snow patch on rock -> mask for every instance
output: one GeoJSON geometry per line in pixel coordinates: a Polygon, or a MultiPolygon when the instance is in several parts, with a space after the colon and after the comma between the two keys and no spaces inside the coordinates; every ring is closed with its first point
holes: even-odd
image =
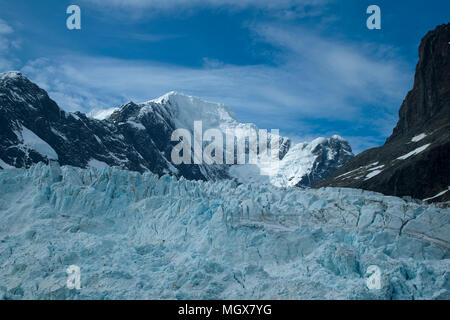
{"type": "Polygon", "coordinates": [[[88,163],[88,167],[91,168],[99,170],[102,170],[110,166],[107,163],[100,161],[96,159],[91,159],[88,163]]]}
{"type": "Polygon", "coordinates": [[[366,176],[365,180],[368,180],[376,176],[382,172],[384,170],[375,170],[373,171],[366,175],[366,176]]]}
{"type": "Polygon", "coordinates": [[[423,201],[427,201],[432,200],[439,197],[443,195],[449,191],[450,191],[450,186],[445,190],[444,190],[441,192],[440,192],[434,196],[433,196],[429,198],[423,199],[423,201]]]}
{"type": "Polygon", "coordinates": [[[99,120],[104,120],[106,119],[119,109],[120,108],[114,107],[113,108],[105,109],[100,109],[102,110],[95,109],[91,111],[87,114],[88,117],[99,120]]]}
{"type": "Polygon", "coordinates": [[[48,143],[43,140],[32,131],[20,124],[19,127],[20,129],[15,131],[16,136],[20,139],[23,147],[32,149],[42,155],[52,160],[57,160],[58,156],[56,152],[48,143]]]}
{"type": "Polygon", "coordinates": [[[431,144],[427,144],[425,145],[420,147],[410,152],[409,153],[397,158],[399,160],[405,160],[422,152],[426,150],[431,144]]]}

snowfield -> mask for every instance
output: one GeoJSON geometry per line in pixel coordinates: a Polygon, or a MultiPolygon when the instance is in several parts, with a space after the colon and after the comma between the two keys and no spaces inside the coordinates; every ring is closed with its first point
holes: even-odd
{"type": "Polygon", "coordinates": [[[101,170],[51,166],[38,164],[29,169],[9,169],[0,171],[0,298],[13,299],[450,299],[450,210],[444,206],[430,205],[358,190],[330,188],[317,190],[283,189],[261,184],[237,184],[233,181],[215,182],[197,182],[165,176],[160,178],[150,173],[140,174],[108,167],[101,170]],[[366,271],[371,264],[380,267],[382,290],[369,290],[366,285],[366,271]],[[72,264],[81,268],[81,290],[71,290],[66,287],[66,270],[72,264]]]}

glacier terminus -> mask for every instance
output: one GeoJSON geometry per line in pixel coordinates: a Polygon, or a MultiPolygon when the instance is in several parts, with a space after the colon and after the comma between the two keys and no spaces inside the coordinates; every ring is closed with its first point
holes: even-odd
{"type": "Polygon", "coordinates": [[[444,204],[427,204],[419,200],[409,200],[356,189],[332,188],[310,189],[282,188],[267,184],[238,183],[232,180],[216,181],[192,181],[167,175],[159,177],[151,173],[139,173],[116,168],[88,169],[39,163],[28,169],[11,168],[0,171],[0,298],[9,299],[450,299],[450,209],[444,204]],[[67,276],[66,269],[72,265],[80,266],[81,290],[71,290],[66,286],[67,276]],[[379,289],[366,286],[371,266],[379,267],[379,289]]]}

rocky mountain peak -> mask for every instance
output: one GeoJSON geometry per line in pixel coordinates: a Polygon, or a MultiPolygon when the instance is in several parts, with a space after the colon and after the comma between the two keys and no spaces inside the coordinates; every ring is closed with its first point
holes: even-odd
{"type": "Polygon", "coordinates": [[[8,80],[20,79],[25,78],[26,79],[21,72],[17,71],[7,71],[9,72],[0,73],[0,81],[4,81],[10,79],[8,80]]]}
{"type": "Polygon", "coordinates": [[[16,118],[35,118],[38,123],[40,118],[45,118],[55,120],[59,119],[64,113],[53,100],[51,100],[46,91],[42,89],[21,73],[17,71],[10,71],[0,74],[0,109],[8,109],[9,114],[14,114],[16,118]]]}
{"type": "Polygon", "coordinates": [[[421,42],[419,49],[419,59],[416,69],[413,89],[409,92],[402,105],[399,112],[399,121],[392,134],[382,147],[367,150],[357,156],[344,165],[329,178],[315,187],[321,187],[325,186],[359,188],[396,196],[407,196],[428,201],[450,201],[450,168],[449,164],[450,152],[450,24],[438,26],[435,30],[427,33],[421,42]]]}
{"type": "Polygon", "coordinates": [[[40,91],[41,89],[20,72],[16,71],[7,71],[9,72],[0,73],[0,85],[4,91],[6,89],[10,90],[33,91],[33,92],[40,91]]]}
{"type": "Polygon", "coordinates": [[[403,136],[423,132],[425,129],[429,131],[446,124],[446,119],[448,119],[450,99],[450,23],[438,26],[435,30],[429,32],[422,40],[419,49],[419,60],[417,64],[413,89],[409,92],[400,109],[399,114],[399,121],[391,136],[386,142],[390,142],[403,136]]]}
{"type": "MultiPolygon", "coordinates": [[[[170,174],[195,180],[214,180],[236,178],[229,173],[230,165],[183,164],[174,166],[170,160],[172,148],[177,143],[171,140],[172,132],[180,127],[193,133],[194,121],[202,121],[203,131],[213,127],[222,130],[247,129],[258,130],[257,125],[240,123],[229,109],[224,104],[210,102],[194,97],[175,92],[170,92],[157,99],[138,104],[131,101],[119,107],[106,110],[104,114],[113,113],[100,120],[78,112],[66,113],[49,97],[47,93],[17,71],[0,74],[0,151],[1,169],[7,166],[28,167],[37,162],[46,162],[57,159],[60,164],[85,168],[89,167],[100,168],[115,166],[125,169],[142,172],[149,171],[159,175],[170,174]]],[[[337,135],[329,139],[319,138],[310,143],[293,146],[289,138],[276,135],[280,139],[279,148],[279,156],[282,161],[281,176],[277,175],[276,180],[289,179],[288,186],[301,185],[310,185],[324,179],[352,157],[351,149],[347,142],[337,135]]],[[[240,141],[245,141],[245,134],[237,130],[240,141]]],[[[279,185],[286,185],[287,181],[280,181],[279,185]]]]}

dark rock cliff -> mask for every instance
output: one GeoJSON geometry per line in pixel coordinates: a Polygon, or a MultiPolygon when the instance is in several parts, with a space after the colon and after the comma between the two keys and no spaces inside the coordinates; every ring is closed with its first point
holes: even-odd
{"type": "Polygon", "coordinates": [[[439,26],[424,37],[419,47],[419,61],[416,69],[414,87],[408,94],[399,111],[399,121],[392,134],[383,146],[363,152],[346,164],[325,181],[315,187],[332,186],[358,188],[380,192],[387,195],[402,196],[408,196],[429,201],[445,201],[450,200],[450,42],[450,24],[439,26]]]}

